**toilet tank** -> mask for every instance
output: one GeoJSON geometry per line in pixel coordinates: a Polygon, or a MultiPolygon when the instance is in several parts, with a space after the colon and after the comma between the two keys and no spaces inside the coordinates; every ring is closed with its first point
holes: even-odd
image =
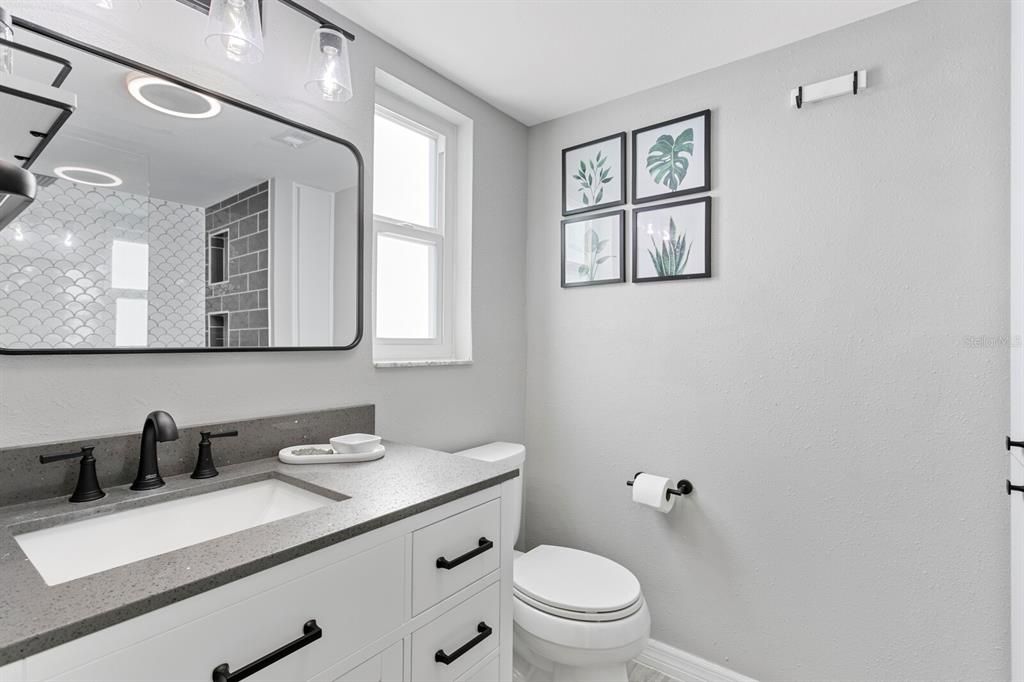
{"type": "Polygon", "coordinates": [[[454,453],[460,456],[487,462],[507,464],[509,469],[518,467],[520,475],[511,481],[513,490],[511,502],[511,513],[514,520],[514,535],[513,546],[518,542],[521,524],[522,492],[523,469],[525,458],[525,446],[521,444],[504,442],[493,442],[488,444],[454,453]]]}

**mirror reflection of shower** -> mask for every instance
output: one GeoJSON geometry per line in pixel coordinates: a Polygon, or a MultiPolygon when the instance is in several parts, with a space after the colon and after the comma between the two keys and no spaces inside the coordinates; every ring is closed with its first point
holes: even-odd
{"type": "Polygon", "coordinates": [[[77,110],[31,167],[37,198],[0,237],[0,347],[15,349],[193,349],[347,345],[356,335],[359,185],[358,161],[348,147],[226,103],[160,77],[136,71],[23,31],[22,39],[71,61],[75,66],[63,87],[79,94],[77,110]]]}

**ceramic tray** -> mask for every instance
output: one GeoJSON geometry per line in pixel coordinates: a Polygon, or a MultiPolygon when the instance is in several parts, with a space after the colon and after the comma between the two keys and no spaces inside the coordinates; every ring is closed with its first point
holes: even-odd
{"type": "Polygon", "coordinates": [[[281,461],[288,464],[318,464],[371,461],[382,458],[385,453],[385,446],[379,445],[371,451],[359,453],[335,453],[329,444],[314,444],[293,446],[280,450],[278,456],[281,461]]]}

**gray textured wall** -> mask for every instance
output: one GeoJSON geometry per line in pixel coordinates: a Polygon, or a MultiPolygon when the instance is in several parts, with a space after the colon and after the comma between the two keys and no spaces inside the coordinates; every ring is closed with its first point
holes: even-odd
{"type": "Polygon", "coordinates": [[[1008,351],[987,341],[1008,334],[1008,145],[1009,11],[1006,2],[919,2],[850,26],[533,128],[529,139],[527,284],[528,340],[526,515],[529,544],[564,543],[608,555],[636,571],[653,612],[654,638],[761,679],[1007,679],[1009,605],[1007,499],[1000,489],[1007,465],[1000,441],[1009,420],[1008,351]],[[573,144],[706,108],[713,109],[713,279],[563,290],[559,289],[560,149],[573,144]],[[697,492],[666,516],[630,503],[625,481],[638,469],[693,479],[697,492]],[[795,110],[786,106],[789,88],[848,72],[867,67],[871,86],[856,98],[845,97],[795,110]]]}
{"type": "MultiPolygon", "coordinates": [[[[366,162],[365,198],[368,212],[372,199],[372,128],[375,67],[383,69],[469,116],[474,122],[473,253],[473,366],[374,370],[369,338],[351,352],[300,352],[146,356],[0,357],[0,447],[135,431],[151,408],[167,409],[184,425],[367,403],[376,404],[377,430],[389,438],[441,449],[454,449],[493,439],[524,439],[525,349],[525,174],[527,133],[525,127],[359,27],[337,16],[335,20],[358,35],[351,54],[355,97],[345,104],[318,103],[305,92],[302,79],[313,24],[277,3],[268,3],[268,47],[264,61],[256,66],[236,65],[213,57],[202,45],[206,18],[173,0],[147,0],[134,10],[135,3],[117,3],[110,12],[73,0],[12,0],[3,3],[12,13],[51,27],[349,139],[359,147],[366,162]],[[181,31],[154,31],[165,15],[188,12],[190,26],[181,31]]],[[[319,8],[325,16],[335,16],[327,7],[319,8]]],[[[369,286],[363,301],[369,311],[369,286]]]]}
{"type": "Polygon", "coordinates": [[[227,230],[228,278],[226,282],[206,286],[206,330],[209,335],[209,314],[227,313],[225,336],[226,345],[232,347],[270,347],[270,295],[269,284],[270,240],[269,181],[265,181],[206,208],[205,244],[206,248],[206,283],[210,280],[209,238],[211,234],[227,230]]]}

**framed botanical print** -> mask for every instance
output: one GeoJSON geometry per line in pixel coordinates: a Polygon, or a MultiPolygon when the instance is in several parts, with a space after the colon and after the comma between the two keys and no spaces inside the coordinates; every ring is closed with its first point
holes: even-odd
{"type": "Polygon", "coordinates": [[[711,166],[710,109],[632,131],[633,151],[633,203],[638,204],[706,191],[710,190],[711,166]]]}
{"type": "Polygon", "coordinates": [[[565,288],[612,283],[625,282],[625,210],[619,210],[600,214],[563,220],[561,226],[561,286],[565,288]]]}
{"type": "Polygon", "coordinates": [[[626,132],[616,134],[571,147],[562,150],[562,216],[568,216],[625,204],[627,199],[625,179],[626,171],[626,132]]]}
{"type": "Polygon", "coordinates": [[[711,277],[711,196],[633,210],[632,251],[632,282],[647,282],[711,277]]]}

